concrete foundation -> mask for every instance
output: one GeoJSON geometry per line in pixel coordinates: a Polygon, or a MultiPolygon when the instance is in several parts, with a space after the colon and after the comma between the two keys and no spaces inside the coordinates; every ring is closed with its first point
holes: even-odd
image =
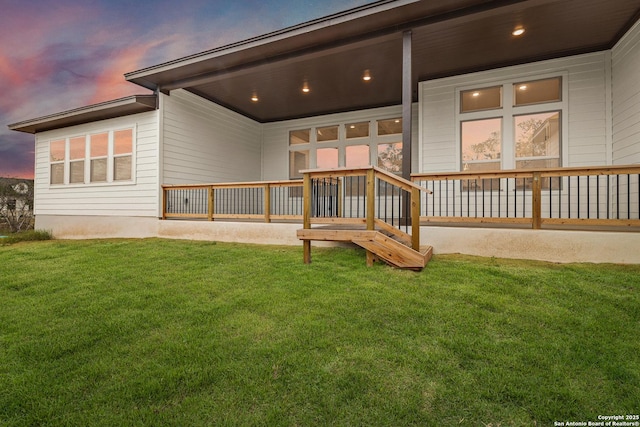
{"type": "MultiPolygon", "coordinates": [[[[421,231],[421,244],[433,246],[435,254],[445,254],[456,253],[489,257],[528,259],[564,263],[575,262],[640,264],[640,232],[578,231],[478,228],[422,226],[421,231]]],[[[302,245],[295,235],[301,224],[295,223],[264,223],[244,222],[160,220],[156,218],[133,217],[59,216],[39,215],[36,219],[36,229],[50,230],[57,239],[120,238],[146,238],[151,237],[278,245],[302,245]]],[[[313,246],[328,246],[331,242],[313,242],[313,246]]]]}

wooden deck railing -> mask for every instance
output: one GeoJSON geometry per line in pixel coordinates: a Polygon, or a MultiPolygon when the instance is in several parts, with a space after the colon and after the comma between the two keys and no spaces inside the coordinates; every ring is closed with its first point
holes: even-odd
{"type": "Polygon", "coordinates": [[[274,181],[231,183],[179,185],[163,185],[163,219],[205,219],[211,221],[218,219],[258,220],[268,222],[275,220],[293,220],[302,221],[303,203],[302,179],[291,181],[274,181]]]}
{"type": "Polygon", "coordinates": [[[525,224],[537,229],[547,226],[595,226],[640,227],[639,213],[640,209],[640,165],[579,168],[561,168],[533,170],[412,174],[412,181],[433,191],[433,196],[421,199],[421,223],[476,223],[525,224]]]}
{"type": "Polygon", "coordinates": [[[304,181],[303,228],[308,229],[313,224],[348,225],[366,226],[367,230],[380,229],[392,234],[415,250],[420,250],[420,221],[411,221],[411,218],[420,218],[420,193],[423,189],[418,185],[379,168],[370,166],[362,168],[343,168],[303,171],[304,181]]]}

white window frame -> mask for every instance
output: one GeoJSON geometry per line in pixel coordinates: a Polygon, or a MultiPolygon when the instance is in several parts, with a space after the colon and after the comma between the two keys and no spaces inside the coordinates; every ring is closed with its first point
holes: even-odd
{"type": "Polygon", "coordinates": [[[47,152],[48,178],[49,188],[69,188],[132,185],[136,184],[136,162],[137,140],[137,125],[132,125],[115,128],[90,129],[85,132],[53,137],[46,142],[47,152]],[[114,157],[128,156],[130,154],[114,156],[114,135],[116,131],[132,130],[131,174],[131,180],[114,180],[114,157]],[[107,181],[91,182],[91,165],[90,136],[107,132],[108,136],[107,175],[107,181]],[[83,183],[70,183],[70,139],[85,137],[84,179],[83,183]],[[51,162],[50,157],[51,143],[60,140],[65,141],[65,157],[64,162],[51,162]],[[51,164],[56,164],[64,163],[64,178],[62,184],[51,184],[51,164]]]}
{"type": "Polygon", "coordinates": [[[559,111],[561,125],[560,140],[560,166],[566,165],[568,157],[568,122],[569,110],[568,93],[568,72],[554,72],[556,73],[515,75],[508,79],[485,81],[479,81],[473,84],[457,87],[455,93],[455,125],[456,157],[458,161],[458,170],[463,170],[461,123],[467,121],[502,117],[501,142],[501,156],[500,160],[501,170],[515,170],[516,161],[515,156],[515,140],[514,117],[522,115],[559,111]],[[513,85],[526,81],[534,81],[561,77],[561,101],[519,106],[514,106],[514,100],[513,85]],[[461,92],[477,89],[490,88],[491,87],[502,86],[502,107],[498,108],[464,113],[461,112],[461,92]]]}

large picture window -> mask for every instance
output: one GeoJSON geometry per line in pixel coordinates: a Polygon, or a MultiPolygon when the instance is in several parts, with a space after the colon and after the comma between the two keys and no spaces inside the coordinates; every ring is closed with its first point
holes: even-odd
{"type": "Polygon", "coordinates": [[[134,145],[133,128],[85,135],[80,135],[49,142],[50,181],[51,185],[107,183],[120,181],[125,182],[133,181],[133,151],[134,145]]]}
{"type": "Polygon", "coordinates": [[[562,76],[542,79],[511,82],[496,86],[459,90],[459,103],[460,107],[458,115],[461,169],[467,171],[484,171],[506,169],[533,169],[557,167],[562,166],[562,120],[565,107],[562,94],[562,76]]]}

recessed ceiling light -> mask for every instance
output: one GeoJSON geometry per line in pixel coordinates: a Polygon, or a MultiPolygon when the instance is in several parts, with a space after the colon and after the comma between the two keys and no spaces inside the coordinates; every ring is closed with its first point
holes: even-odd
{"type": "Polygon", "coordinates": [[[524,34],[525,33],[525,29],[522,27],[517,27],[512,33],[513,36],[520,36],[524,34]]]}
{"type": "Polygon", "coordinates": [[[473,92],[472,95],[473,97],[477,97],[481,94],[478,92],[473,92]]]}
{"type": "Polygon", "coordinates": [[[523,91],[527,89],[527,85],[524,84],[519,86],[519,90],[522,90],[523,91]]]}
{"type": "Polygon", "coordinates": [[[305,93],[309,93],[310,91],[310,89],[307,81],[305,80],[302,88],[302,92],[305,93]]]}
{"type": "Polygon", "coordinates": [[[362,78],[363,78],[364,81],[367,82],[372,80],[372,78],[369,70],[367,68],[364,73],[362,78]]]}
{"type": "Polygon", "coordinates": [[[251,101],[254,102],[258,102],[259,100],[258,96],[256,96],[258,95],[254,93],[251,98],[251,101]]]}

